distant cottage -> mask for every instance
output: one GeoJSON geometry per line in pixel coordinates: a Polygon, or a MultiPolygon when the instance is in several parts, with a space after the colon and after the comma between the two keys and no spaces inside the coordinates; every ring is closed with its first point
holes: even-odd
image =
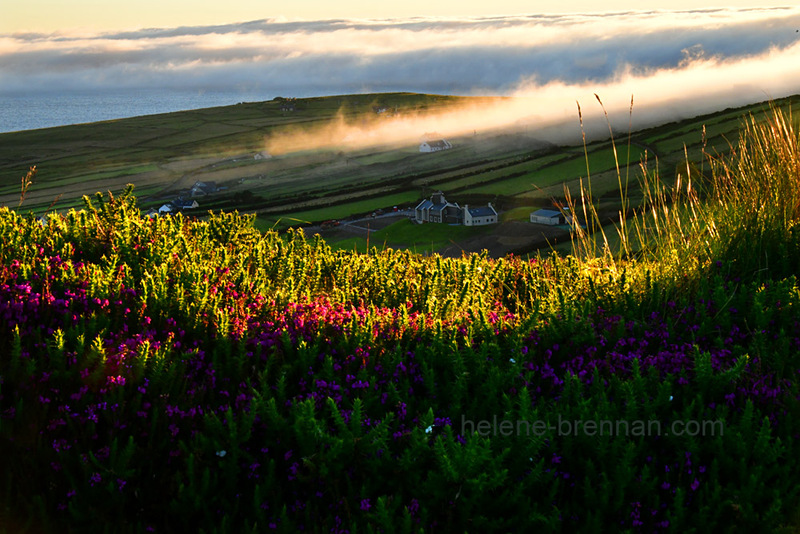
{"type": "Polygon", "coordinates": [[[149,210],[146,216],[152,218],[158,216],[173,214],[187,210],[195,209],[199,207],[198,201],[180,197],[172,201],[162,205],[158,210],[154,209],[149,210]]]}
{"type": "Polygon", "coordinates": [[[217,186],[216,182],[211,181],[209,182],[205,182],[197,181],[190,190],[190,194],[192,197],[205,196],[211,193],[217,192],[219,189],[217,186]]]}
{"type": "Polygon", "coordinates": [[[447,202],[442,191],[438,191],[431,196],[430,200],[423,200],[416,206],[414,216],[416,222],[423,223],[428,222],[433,223],[462,224],[466,226],[474,226],[496,224],[498,220],[498,213],[490,203],[485,207],[470,208],[467,204],[462,208],[456,203],[447,202]]]}
{"type": "Polygon", "coordinates": [[[185,210],[198,208],[200,206],[196,200],[177,198],[179,199],[172,201],[172,205],[176,208],[180,210],[185,210]]]}
{"type": "Polygon", "coordinates": [[[438,134],[434,132],[435,133],[426,133],[423,137],[419,148],[419,152],[424,153],[436,152],[452,148],[452,145],[438,134]]]}

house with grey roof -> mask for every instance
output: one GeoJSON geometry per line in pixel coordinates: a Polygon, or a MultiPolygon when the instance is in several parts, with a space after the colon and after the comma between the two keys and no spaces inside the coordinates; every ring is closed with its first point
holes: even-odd
{"type": "Polygon", "coordinates": [[[415,207],[415,220],[419,223],[430,222],[434,223],[457,224],[472,226],[494,224],[498,223],[498,213],[490,203],[484,207],[470,207],[466,205],[462,208],[456,203],[448,202],[441,191],[437,191],[428,199],[422,201],[415,207]]]}
{"type": "Polygon", "coordinates": [[[194,209],[199,207],[198,201],[191,199],[184,199],[179,197],[178,199],[172,201],[172,205],[179,210],[183,210],[194,209]]]}
{"type": "Polygon", "coordinates": [[[207,182],[197,181],[192,187],[189,193],[191,197],[205,196],[212,193],[219,191],[216,182],[212,181],[207,182]]]}
{"type": "Polygon", "coordinates": [[[572,222],[572,216],[563,214],[560,210],[540,209],[530,214],[530,222],[535,223],[549,225],[553,226],[572,222]]]}
{"type": "Polygon", "coordinates": [[[461,222],[462,212],[461,208],[455,203],[448,202],[442,192],[438,191],[432,195],[430,200],[424,200],[417,205],[415,209],[415,220],[419,223],[428,222],[457,224],[461,222]]]}

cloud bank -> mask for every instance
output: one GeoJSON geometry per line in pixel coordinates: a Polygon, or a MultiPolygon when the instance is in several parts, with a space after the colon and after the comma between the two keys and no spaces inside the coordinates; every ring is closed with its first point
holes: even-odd
{"type": "Polygon", "coordinates": [[[800,92],[800,7],[629,12],[585,15],[539,15],[461,19],[343,20],[292,22],[265,20],[215,26],[168,28],[101,34],[0,34],[0,94],[90,92],[149,89],[185,91],[238,91],[263,95],[264,100],[279,96],[299,97],[371,92],[404,91],[445,94],[527,96],[521,110],[509,105],[482,119],[487,126],[526,116],[544,123],[576,117],[575,101],[594,100],[593,93],[599,93],[610,110],[623,109],[625,126],[631,93],[637,98],[637,121],[653,121],[669,112],[685,116],[706,110],[800,92]]]}

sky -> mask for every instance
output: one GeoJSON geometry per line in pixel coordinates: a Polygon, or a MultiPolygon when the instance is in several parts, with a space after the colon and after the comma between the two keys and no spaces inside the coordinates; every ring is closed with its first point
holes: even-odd
{"type": "Polygon", "coordinates": [[[263,99],[393,91],[467,95],[526,96],[525,109],[494,110],[487,124],[513,120],[523,113],[542,122],[575,116],[576,103],[584,103],[585,112],[599,113],[594,95],[600,96],[608,110],[627,125],[631,96],[636,97],[636,120],[644,124],[800,93],[800,7],[725,1],[634,2],[562,0],[558,2],[504,1],[485,2],[408,0],[398,3],[307,0],[268,2],[260,0],[0,0],[0,95],[163,91],[236,91],[263,99]]]}
{"type": "Polygon", "coordinates": [[[79,28],[91,31],[113,31],[145,28],[224,24],[260,19],[314,20],[347,18],[386,19],[416,17],[479,17],[503,15],[606,12],[640,10],[682,10],[704,8],[764,7],[777,5],[750,0],[641,0],[634,2],[627,0],[561,0],[557,1],[513,0],[478,1],[472,0],[404,0],[400,2],[380,2],[373,0],[287,0],[281,1],[243,0],[3,0],[0,10],[0,33],[31,32],[54,32],[79,28]]]}

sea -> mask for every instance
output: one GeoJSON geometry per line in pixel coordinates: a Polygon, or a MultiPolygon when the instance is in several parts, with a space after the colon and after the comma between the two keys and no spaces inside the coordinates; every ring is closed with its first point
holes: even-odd
{"type": "Polygon", "coordinates": [[[276,96],[263,93],[235,91],[166,91],[142,90],[104,93],[71,93],[61,94],[35,93],[24,95],[0,95],[0,133],[37,129],[179,111],[237,104],[241,102],[254,102],[270,100],[276,96]]]}

